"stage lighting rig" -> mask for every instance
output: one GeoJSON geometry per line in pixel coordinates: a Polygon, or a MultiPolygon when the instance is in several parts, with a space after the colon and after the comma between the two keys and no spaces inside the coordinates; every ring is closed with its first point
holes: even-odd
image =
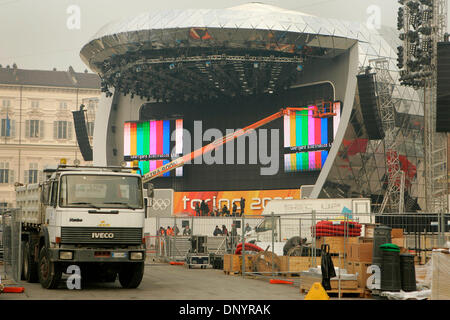
{"type": "Polygon", "coordinates": [[[430,8],[433,4],[431,0],[419,0],[419,2],[423,5],[430,6],[430,8]]]}
{"type": "Polygon", "coordinates": [[[432,30],[431,27],[422,27],[418,29],[419,33],[423,34],[424,35],[431,35],[432,30]]]}
{"type": "Polygon", "coordinates": [[[404,10],[401,6],[398,11],[397,24],[397,29],[400,30],[404,27],[404,10]]]}

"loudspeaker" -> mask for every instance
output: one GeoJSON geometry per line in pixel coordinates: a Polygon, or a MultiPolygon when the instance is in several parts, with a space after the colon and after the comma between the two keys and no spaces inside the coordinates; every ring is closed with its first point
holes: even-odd
{"type": "Polygon", "coordinates": [[[357,76],[358,89],[359,93],[361,112],[366,130],[368,135],[369,140],[376,140],[383,139],[385,135],[382,124],[380,115],[378,110],[376,97],[375,93],[374,74],[362,74],[357,76]]]}
{"type": "Polygon", "coordinates": [[[437,94],[436,117],[436,132],[450,132],[450,42],[439,42],[437,46],[437,94]]]}
{"type": "Polygon", "coordinates": [[[85,118],[85,113],[82,109],[81,111],[73,111],[74,126],[79,147],[81,153],[85,161],[93,161],[93,153],[90,144],[88,136],[86,123],[85,118]]]}

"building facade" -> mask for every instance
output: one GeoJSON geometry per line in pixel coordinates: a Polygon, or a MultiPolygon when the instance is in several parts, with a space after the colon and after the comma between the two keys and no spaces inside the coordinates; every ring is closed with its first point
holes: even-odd
{"type": "Polygon", "coordinates": [[[14,206],[15,198],[14,184],[18,182],[23,184],[40,182],[43,178],[43,169],[48,165],[55,165],[64,157],[70,165],[76,159],[80,160],[81,164],[85,164],[79,150],[73,124],[72,111],[78,110],[81,104],[85,104],[88,132],[92,137],[93,131],[93,124],[100,94],[100,83],[97,75],[88,73],[77,73],[70,67],[68,71],[58,71],[25,70],[14,67],[0,67],[0,207],[14,206]]]}

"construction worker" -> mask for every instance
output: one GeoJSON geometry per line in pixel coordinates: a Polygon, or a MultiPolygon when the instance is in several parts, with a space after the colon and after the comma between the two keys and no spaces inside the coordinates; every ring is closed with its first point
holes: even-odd
{"type": "Polygon", "coordinates": [[[167,228],[166,235],[169,236],[173,236],[174,234],[174,233],[171,227],[169,225],[167,228]]]}
{"type": "Polygon", "coordinates": [[[200,216],[200,207],[197,201],[195,204],[195,214],[196,216],[200,216]]]}
{"type": "Polygon", "coordinates": [[[237,212],[237,206],[235,202],[233,202],[232,211],[232,216],[236,216],[237,212]]]}
{"type": "Polygon", "coordinates": [[[186,225],[183,231],[183,236],[186,236],[191,235],[191,231],[188,225],[186,225]]]}
{"type": "Polygon", "coordinates": [[[241,216],[244,215],[245,207],[245,199],[242,197],[241,196],[240,202],[241,216]]]}
{"type": "Polygon", "coordinates": [[[216,225],[215,229],[213,233],[214,236],[217,236],[222,235],[222,230],[216,225]]]}

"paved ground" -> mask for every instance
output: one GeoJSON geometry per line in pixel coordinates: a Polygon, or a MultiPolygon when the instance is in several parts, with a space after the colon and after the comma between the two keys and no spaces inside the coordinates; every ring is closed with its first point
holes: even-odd
{"type": "Polygon", "coordinates": [[[20,284],[25,287],[25,292],[21,294],[0,294],[0,300],[20,299],[59,300],[136,300],[140,299],[153,300],[304,300],[304,295],[299,294],[299,285],[271,284],[266,280],[250,279],[232,275],[225,275],[222,270],[212,269],[189,269],[183,266],[173,266],[166,264],[158,264],[154,265],[147,265],[142,283],[137,289],[122,289],[118,281],[111,283],[89,283],[81,290],[68,290],[62,280],[59,289],[49,290],[42,289],[39,283],[26,283],[20,284]]]}

